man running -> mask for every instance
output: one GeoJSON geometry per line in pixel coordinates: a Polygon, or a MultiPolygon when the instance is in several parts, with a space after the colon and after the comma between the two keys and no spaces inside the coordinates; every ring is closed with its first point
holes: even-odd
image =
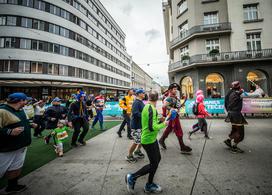
{"type": "Polygon", "coordinates": [[[100,95],[95,97],[93,103],[93,105],[96,111],[96,115],[93,122],[92,127],[93,129],[94,127],[99,120],[100,126],[100,130],[103,130],[103,113],[102,115],[103,110],[105,107],[105,98],[104,94],[105,94],[103,90],[101,92],[100,90],[100,95]]]}
{"type": "Polygon", "coordinates": [[[232,83],[232,87],[231,89],[228,93],[225,98],[225,107],[228,113],[227,117],[225,121],[227,122],[231,122],[232,126],[232,129],[230,134],[229,135],[229,139],[225,140],[224,143],[230,148],[233,153],[241,153],[245,152],[236,146],[244,139],[244,125],[248,124],[247,122],[241,113],[242,108],[243,104],[243,99],[241,96],[244,91],[241,88],[239,81],[235,81],[232,83]]]}
{"type": "Polygon", "coordinates": [[[136,98],[132,106],[131,129],[132,127],[131,134],[132,138],[133,136],[133,142],[129,149],[128,155],[125,159],[129,162],[136,162],[137,160],[137,158],[144,158],[144,154],[141,151],[141,130],[142,132],[141,115],[142,111],[145,105],[144,106],[143,100],[145,97],[145,91],[142,89],[137,89],[135,93],[136,94],[136,98]]]}
{"type": "MultiPolygon", "coordinates": [[[[190,147],[185,145],[183,141],[183,133],[180,122],[179,116],[178,113],[174,120],[171,120],[168,125],[159,141],[160,144],[162,148],[167,149],[165,142],[165,140],[172,131],[174,131],[179,142],[180,148],[182,154],[187,154],[191,152],[192,150],[190,147]]],[[[176,83],[172,83],[168,88],[168,95],[165,99],[163,105],[163,116],[166,117],[171,109],[175,109],[179,110],[181,105],[180,106],[180,101],[176,94],[177,94],[177,91],[180,90],[180,86],[176,83]]]]}
{"type": "Polygon", "coordinates": [[[13,93],[8,96],[7,103],[0,106],[0,179],[4,176],[8,179],[8,184],[5,189],[5,193],[8,194],[21,192],[25,190],[27,186],[18,184],[18,181],[25,159],[27,147],[31,144],[31,127],[28,119],[23,109],[27,102],[27,96],[23,93],[13,93]]]}
{"type": "Polygon", "coordinates": [[[72,141],[71,145],[74,147],[78,147],[77,142],[81,145],[86,145],[86,143],[84,140],[85,137],[89,129],[88,113],[87,109],[86,104],[84,101],[84,99],[86,95],[82,92],[80,92],[77,96],[77,101],[71,104],[70,107],[68,114],[68,119],[69,123],[68,124],[69,126],[74,128],[74,132],[72,137],[72,141]],[[80,134],[80,130],[82,126],[83,131],[80,134]]]}
{"type": "Polygon", "coordinates": [[[158,113],[156,109],[156,105],[158,98],[158,93],[154,91],[155,92],[150,92],[149,97],[149,102],[144,106],[142,113],[142,128],[141,143],[148,156],[150,163],[146,165],[136,172],[131,174],[127,174],[125,178],[127,184],[127,188],[130,193],[134,193],[134,187],[137,179],[142,176],[149,174],[148,181],[144,187],[144,191],[148,193],[159,193],[163,190],[159,185],[154,183],[153,180],[157,169],[161,159],[160,151],[159,146],[157,140],[157,135],[160,130],[165,127],[169,123],[164,118],[158,119],[158,113]]]}
{"type": "Polygon", "coordinates": [[[123,110],[123,119],[124,117],[122,124],[121,124],[119,129],[117,133],[119,137],[122,137],[121,133],[127,123],[127,137],[132,140],[133,138],[131,136],[131,125],[130,127],[131,119],[131,114],[132,106],[134,99],[133,94],[134,96],[134,92],[133,89],[129,89],[126,96],[122,99],[121,99],[119,104],[120,106],[123,110]]]}

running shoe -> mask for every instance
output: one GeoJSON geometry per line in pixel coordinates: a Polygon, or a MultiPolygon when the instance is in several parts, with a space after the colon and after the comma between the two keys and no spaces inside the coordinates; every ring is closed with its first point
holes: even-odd
{"type": "Polygon", "coordinates": [[[227,146],[231,148],[232,147],[231,144],[231,140],[229,139],[225,140],[224,142],[227,146]]]}
{"type": "Polygon", "coordinates": [[[17,185],[13,186],[9,186],[5,189],[5,193],[7,194],[11,194],[18,193],[22,192],[27,189],[26,185],[17,185]]]}
{"type": "Polygon", "coordinates": [[[161,193],[162,192],[162,188],[157,184],[154,183],[150,184],[147,183],[144,188],[144,191],[147,193],[161,193]]]}
{"type": "Polygon", "coordinates": [[[130,163],[136,163],[137,161],[137,159],[132,156],[126,156],[126,161],[128,161],[130,163]]]}
{"type": "Polygon", "coordinates": [[[129,193],[134,194],[134,191],[135,181],[132,175],[131,174],[127,174],[125,178],[126,186],[127,184],[127,189],[129,193]]]}
{"type": "Polygon", "coordinates": [[[160,146],[164,149],[167,149],[166,145],[164,141],[160,139],[159,142],[160,146]]]}
{"type": "Polygon", "coordinates": [[[117,133],[120,139],[121,138],[122,138],[121,132],[119,133],[118,131],[117,133]]]}
{"type": "Polygon", "coordinates": [[[184,154],[190,154],[192,150],[189,146],[185,146],[181,149],[181,153],[184,154]]]}
{"type": "Polygon", "coordinates": [[[86,146],[86,141],[78,141],[79,145],[84,146],[86,146]]]}
{"type": "Polygon", "coordinates": [[[244,153],[244,151],[236,146],[234,146],[231,148],[231,152],[234,153],[244,153]]]}
{"type": "Polygon", "coordinates": [[[134,156],[139,159],[142,159],[146,156],[140,151],[142,150],[137,150],[133,153],[133,157],[134,156]]]}

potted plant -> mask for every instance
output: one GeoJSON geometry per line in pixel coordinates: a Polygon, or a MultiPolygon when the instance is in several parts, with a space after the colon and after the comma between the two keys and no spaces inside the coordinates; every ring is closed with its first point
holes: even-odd
{"type": "Polygon", "coordinates": [[[183,57],[182,55],[181,61],[182,59],[182,64],[185,65],[189,64],[190,57],[188,55],[184,55],[183,57]]]}
{"type": "Polygon", "coordinates": [[[209,53],[209,54],[212,58],[213,61],[217,61],[217,55],[219,54],[219,50],[217,49],[212,49],[209,53]]]}

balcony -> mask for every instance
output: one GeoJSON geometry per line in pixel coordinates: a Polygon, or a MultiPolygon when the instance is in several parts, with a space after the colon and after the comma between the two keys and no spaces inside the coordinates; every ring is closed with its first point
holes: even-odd
{"type": "Polygon", "coordinates": [[[201,54],[192,56],[191,55],[189,60],[178,61],[178,62],[169,65],[169,72],[171,72],[183,69],[189,68],[194,65],[204,65],[219,64],[223,64],[230,63],[238,61],[250,61],[259,60],[272,59],[272,50],[271,48],[269,49],[265,49],[257,51],[245,51],[225,52],[214,55],[206,54],[201,54]]]}
{"type": "Polygon", "coordinates": [[[187,40],[188,40],[193,37],[200,34],[214,33],[229,32],[227,33],[231,32],[231,24],[227,22],[228,23],[218,23],[214,24],[204,25],[195,26],[188,30],[181,33],[177,38],[173,39],[171,43],[170,42],[170,47],[171,49],[176,47],[180,44],[187,40]]]}

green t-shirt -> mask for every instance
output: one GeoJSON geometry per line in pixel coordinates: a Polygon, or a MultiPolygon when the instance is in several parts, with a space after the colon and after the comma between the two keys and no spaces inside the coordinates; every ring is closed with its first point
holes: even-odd
{"type": "Polygon", "coordinates": [[[68,135],[67,133],[68,127],[64,126],[63,128],[57,128],[52,131],[54,132],[52,132],[55,138],[56,143],[59,144],[57,143],[62,143],[67,137],[68,139],[68,135]]]}
{"type": "Polygon", "coordinates": [[[159,131],[166,126],[164,123],[159,123],[158,114],[156,108],[152,105],[148,103],[145,106],[143,109],[142,114],[142,126],[141,143],[144,144],[151,144],[155,142],[159,131]]]}

